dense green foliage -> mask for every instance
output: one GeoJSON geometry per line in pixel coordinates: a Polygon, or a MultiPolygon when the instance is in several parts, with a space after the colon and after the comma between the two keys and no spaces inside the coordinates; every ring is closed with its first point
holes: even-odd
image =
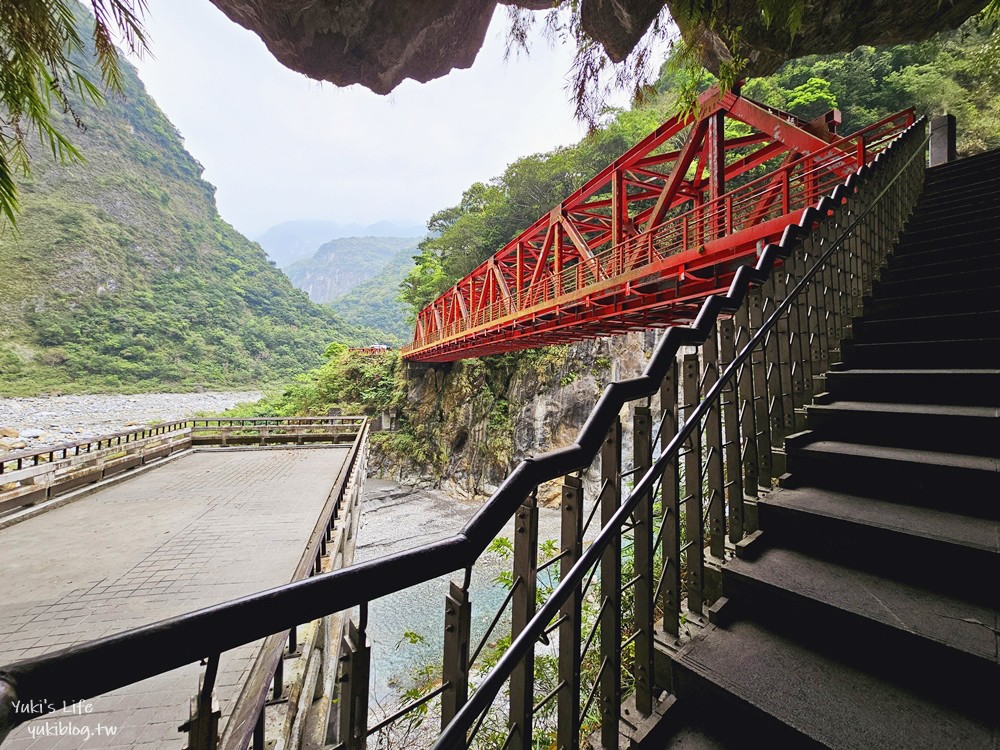
{"type": "Polygon", "coordinates": [[[416,240],[411,240],[412,244],[401,250],[383,266],[376,275],[352,288],[349,292],[333,300],[330,305],[340,317],[379,332],[382,336],[379,343],[395,346],[401,345],[412,337],[412,329],[407,320],[408,308],[399,300],[399,287],[414,265],[413,257],[416,250],[416,240]]]}
{"type": "Polygon", "coordinates": [[[79,162],[81,154],[67,136],[67,131],[82,124],[73,98],[100,103],[104,98],[97,81],[116,92],[124,91],[123,74],[113,37],[115,33],[132,53],[141,53],[147,49],[142,19],[146,0],[89,0],[92,17],[74,0],[0,0],[0,108],[0,214],[6,222],[16,223],[19,201],[15,170],[27,174],[31,158],[26,143],[28,135],[33,128],[55,157],[79,162]],[[80,57],[88,52],[96,65],[80,64],[80,57]],[[57,116],[60,110],[71,117],[62,119],[57,116]]]}
{"type": "Polygon", "coordinates": [[[907,107],[914,106],[920,114],[952,113],[959,119],[959,153],[969,154],[1000,147],[1000,75],[996,66],[1000,58],[1000,31],[982,18],[974,18],[956,32],[941,35],[929,41],[886,48],[860,47],[849,54],[836,56],[811,56],[788,62],[771,77],[751,81],[744,89],[748,96],[813,118],[835,105],[843,111],[845,132],[850,132],[907,107]]]}
{"type": "MultiPolygon", "coordinates": [[[[313,304],[269,262],[261,248],[245,239],[219,217],[214,201],[214,188],[201,179],[202,166],[185,151],[181,137],[142,87],[133,67],[124,65],[121,74],[124,97],[111,97],[103,108],[85,100],[74,102],[74,109],[89,125],[75,140],[86,162],[63,165],[34,153],[32,175],[22,183],[22,211],[16,233],[8,226],[0,236],[0,261],[5,271],[0,277],[0,393],[27,394],[43,391],[124,390],[259,385],[283,380],[320,363],[322,350],[332,340],[366,341],[371,335],[345,326],[330,309],[313,304]]],[[[72,115],[62,113],[59,127],[72,127],[72,115]]]]}
{"type": "MultiPolygon", "coordinates": [[[[906,107],[915,106],[920,114],[950,112],[959,118],[959,150],[965,154],[1000,147],[1000,104],[996,63],[1000,58],[1000,36],[992,22],[975,17],[956,32],[941,35],[929,41],[883,49],[862,47],[846,55],[801,58],[787,63],[771,77],[749,81],[743,90],[748,96],[811,118],[835,106],[843,110],[843,133],[849,133],[906,107]]],[[[676,108],[692,84],[690,68],[667,62],[656,85],[656,95],[647,96],[643,104],[633,110],[613,112],[606,126],[592,132],[577,145],[522,158],[488,183],[475,183],[464,194],[459,205],[439,211],[431,218],[430,227],[436,234],[421,243],[416,267],[402,285],[401,297],[410,307],[412,316],[646,134],[676,108]]],[[[713,81],[707,73],[692,83],[697,90],[707,88],[713,81]]]]}
{"type": "Polygon", "coordinates": [[[256,403],[236,407],[228,413],[235,416],[254,416],[275,415],[279,416],[322,415],[335,408],[345,413],[374,415],[401,405],[405,397],[404,367],[398,353],[393,352],[377,355],[362,355],[350,352],[345,345],[334,343],[326,348],[322,365],[298,376],[279,393],[275,393],[256,403]]]}

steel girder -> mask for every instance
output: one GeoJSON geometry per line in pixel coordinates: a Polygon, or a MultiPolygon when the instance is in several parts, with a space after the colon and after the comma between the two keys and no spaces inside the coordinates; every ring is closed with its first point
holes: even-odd
{"type": "Polygon", "coordinates": [[[697,114],[672,117],[542,217],[418,314],[414,341],[402,350],[406,360],[447,361],[687,321],[698,300],[727,286],[735,270],[830,189],[871,158],[914,119],[909,109],[843,139],[836,135],[841,115],[835,111],[809,122],[715,86],[700,97],[697,114]]]}

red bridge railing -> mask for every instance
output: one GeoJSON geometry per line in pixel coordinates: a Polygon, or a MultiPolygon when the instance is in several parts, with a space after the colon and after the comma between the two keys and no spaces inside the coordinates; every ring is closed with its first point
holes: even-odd
{"type": "MultiPolygon", "coordinates": [[[[446,361],[691,320],[695,302],[727,286],[737,266],[766,242],[779,236],[798,214],[871,159],[914,121],[913,109],[901,112],[842,139],[828,131],[820,139],[817,122],[807,123],[740,97],[709,92],[701,103],[710,109],[700,120],[672,119],[419,313],[414,341],[402,350],[405,358],[420,361],[446,361]],[[772,126],[770,134],[756,133],[728,140],[717,135],[714,144],[705,142],[723,130],[723,117],[732,116],[759,129],[772,126]],[[685,148],[659,155],[667,133],[676,134],[690,124],[685,148]],[[785,155],[783,162],[762,176],[748,180],[748,173],[785,155]],[[652,167],[668,163],[673,170],[654,172],[652,167]],[[612,243],[614,235],[632,235],[612,243]]],[[[836,113],[821,122],[840,122],[836,113]]]]}

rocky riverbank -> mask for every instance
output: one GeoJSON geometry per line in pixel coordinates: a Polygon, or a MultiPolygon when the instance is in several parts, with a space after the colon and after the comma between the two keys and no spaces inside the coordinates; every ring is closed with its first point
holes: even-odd
{"type": "Polygon", "coordinates": [[[139,394],[133,395],[87,395],[0,399],[0,451],[21,450],[87,439],[140,426],[189,417],[205,412],[220,412],[240,403],[258,400],[263,394],[253,391],[139,394]]]}

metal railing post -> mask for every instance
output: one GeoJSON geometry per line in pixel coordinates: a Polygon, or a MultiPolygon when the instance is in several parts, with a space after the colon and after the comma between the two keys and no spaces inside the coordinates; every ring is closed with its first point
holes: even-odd
{"type": "MultiPolygon", "coordinates": [[[[635,703],[637,711],[646,717],[652,712],[653,698],[653,631],[654,615],[653,600],[654,590],[653,569],[654,565],[653,498],[652,493],[647,493],[640,501],[633,514],[633,577],[635,581],[634,601],[635,655],[633,663],[633,674],[635,682],[635,703]]],[[[646,474],[651,464],[651,415],[648,406],[634,408],[633,421],[633,478],[636,482],[646,474]]]]}
{"type": "MultiPolygon", "coordinates": [[[[751,361],[744,361],[736,373],[738,399],[737,402],[741,441],[741,459],[743,466],[743,495],[755,498],[759,496],[758,455],[756,417],[754,402],[754,387],[751,361]]],[[[741,351],[748,343],[752,335],[749,319],[749,299],[736,312],[735,322],[734,341],[735,351],[741,351]]],[[[744,531],[752,531],[753,525],[744,506],[744,531]]]]}
{"type": "MultiPolygon", "coordinates": [[[[776,477],[784,473],[784,466],[778,466],[779,454],[775,449],[780,447],[785,436],[786,420],[784,413],[783,382],[784,371],[782,367],[779,338],[773,328],[766,333],[762,348],[764,356],[764,378],[766,382],[768,430],[769,430],[768,442],[770,457],[771,476],[776,477]]],[[[767,320],[773,313],[779,303],[777,288],[772,277],[763,286],[760,312],[761,320],[767,320]]]]}
{"type": "Polygon", "coordinates": [[[357,626],[352,617],[347,620],[347,631],[343,636],[341,652],[342,668],[340,700],[340,745],[347,750],[364,750],[367,746],[367,736],[370,660],[371,650],[365,631],[363,613],[361,627],[357,626]]]}
{"type": "MultiPolygon", "coordinates": [[[[660,602],[663,612],[663,629],[673,636],[679,636],[681,590],[680,553],[679,461],[675,458],[666,463],[661,479],[662,533],[661,543],[663,564],[660,602]]],[[[675,357],[668,368],[660,388],[661,425],[660,430],[660,447],[663,452],[679,429],[679,420],[677,398],[677,361],[675,357]]]]}
{"type": "MultiPolygon", "coordinates": [[[[561,686],[558,699],[557,747],[577,749],[580,745],[581,637],[582,604],[581,589],[578,585],[560,610],[558,669],[558,679],[561,686]]],[[[582,553],[583,543],[583,483],[579,477],[566,476],[562,488],[561,517],[561,544],[560,577],[567,575],[582,553]]]]}
{"type": "Polygon", "coordinates": [[[446,686],[441,698],[441,723],[442,729],[448,725],[468,699],[471,616],[471,603],[467,589],[452,582],[446,598],[444,635],[443,680],[446,686]]]}
{"type": "Polygon", "coordinates": [[[198,695],[191,699],[189,720],[179,727],[179,731],[187,734],[187,743],[184,750],[214,750],[218,747],[221,712],[215,692],[215,684],[217,676],[220,656],[216,654],[209,659],[204,673],[200,674],[198,695]]]}
{"type": "MultiPolygon", "coordinates": [[[[753,388],[754,425],[756,434],[758,486],[770,488],[773,471],[771,436],[771,422],[768,383],[768,364],[765,357],[765,340],[751,352],[750,360],[753,388]]],[[[761,288],[755,288],[748,295],[748,320],[751,332],[756,333],[763,325],[763,294],[761,288]]]]}
{"type": "MultiPolygon", "coordinates": [[[[608,546],[601,559],[600,584],[601,615],[600,626],[600,649],[602,664],[600,675],[601,745],[604,750],[616,750],[619,746],[619,730],[621,706],[621,655],[620,648],[622,627],[621,620],[621,538],[619,534],[608,546]]],[[[601,466],[602,488],[600,500],[600,510],[602,526],[610,522],[621,503],[621,452],[622,432],[620,419],[616,418],[601,447],[601,466]]]]}
{"type": "MultiPolygon", "coordinates": [[[[512,601],[511,628],[511,641],[516,640],[535,612],[537,584],[538,514],[537,491],[531,494],[516,512],[513,546],[513,577],[515,589],[512,601]]],[[[527,748],[532,747],[532,739],[534,671],[534,650],[532,649],[521,661],[512,673],[510,680],[510,695],[509,722],[517,738],[517,746],[527,748]]]]}
{"type": "MultiPolygon", "coordinates": [[[[689,612],[702,615],[704,600],[704,528],[702,520],[702,469],[701,431],[697,425],[690,435],[684,462],[684,491],[683,504],[686,539],[687,599],[689,612]]],[[[699,402],[699,354],[690,353],[683,356],[682,382],[685,424],[691,419],[699,402]]]]}
{"type": "MultiPolygon", "coordinates": [[[[740,438],[740,396],[736,378],[731,378],[723,387],[721,394],[724,434],[726,491],[728,503],[729,540],[734,544],[744,537],[744,514],[743,469],[740,438]]],[[[724,370],[735,360],[735,326],[732,318],[726,318],[719,321],[720,369],[724,370]]]]}
{"type": "MultiPolygon", "coordinates": [[[[722,449],[722,436],[721,409],[719,403],[715,401],[706,416],[705,426],[707,491],[709,538],[709,548],[712,556],[720,560],[724,558],[725,548],[725,506],[722,449]]],[[[702,380],[702,394],[706,394],[719,379],[718,334],[716,325],[710,333],[703,346],[704,370],[702,380]]]]}

